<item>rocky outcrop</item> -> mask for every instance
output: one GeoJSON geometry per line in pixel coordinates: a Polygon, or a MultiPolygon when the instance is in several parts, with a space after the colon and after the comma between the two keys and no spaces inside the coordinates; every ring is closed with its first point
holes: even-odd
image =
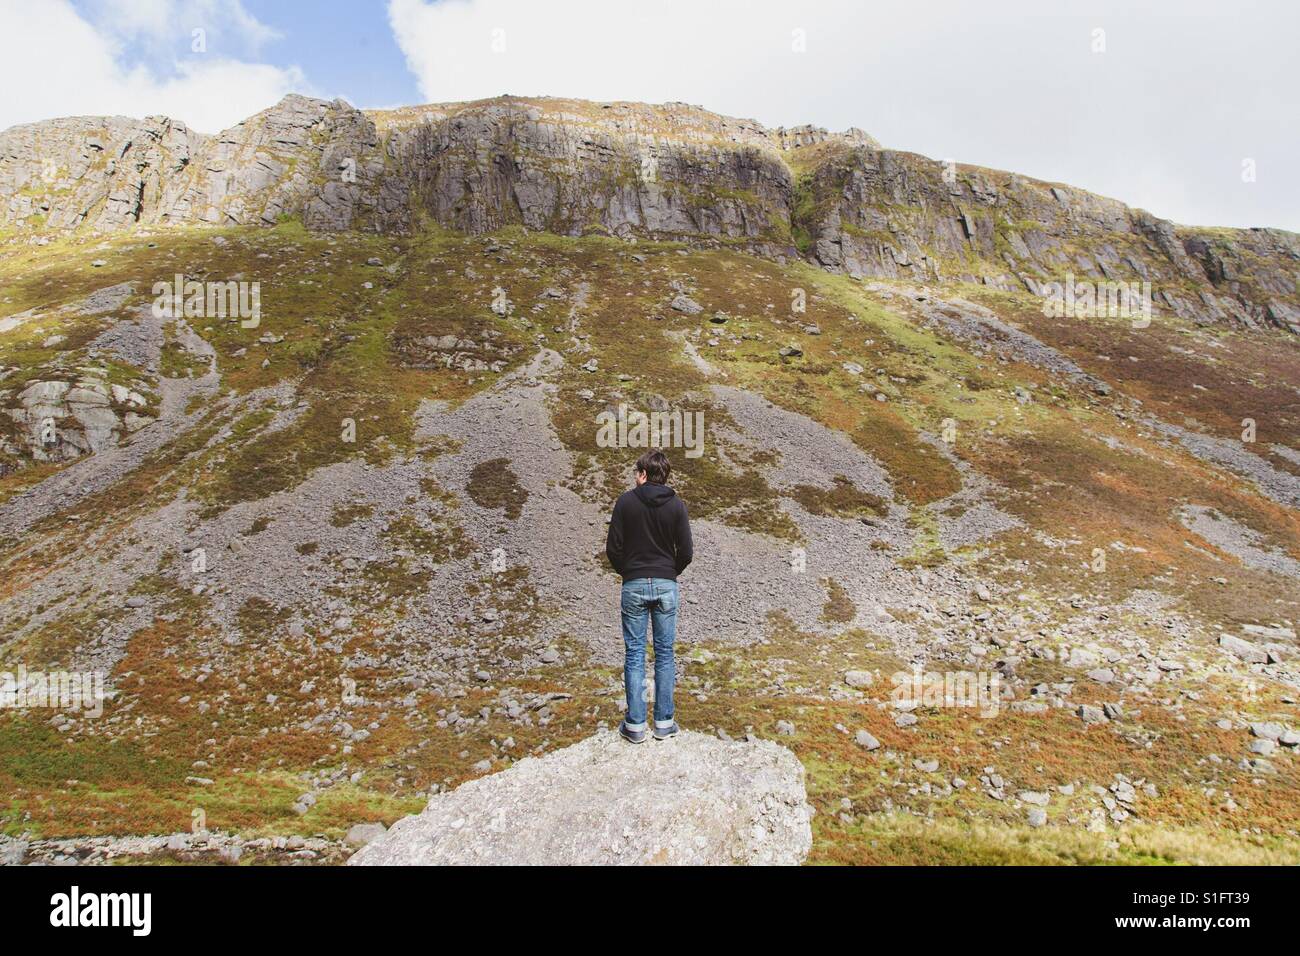
{"type": "Polygon", "coordinates": [[[811,237],[808,253],[823,267],[869,277],[932,282],[950,279],[1038,293],[1043,283],[1068,281],[1149,282],[1154,307],[1203,324],[1270,325],[1300,333],[1296,278],[1300,263],[1300,235],[1276,229],[1198,229],[1179,226],[1113,200],[1078,189],[982,168],[941,164],[921,156],[869,147],[822,146],[817,163],[798,183],[804,219],[795,223],[811,237]]]}
{"type": "Polygon", "coordinates": [[[207,138],[164,116],[137,120],[120,117],[78,117],[52,120],[15,127],[0,133],[0,220],[36,228],[69,229],[85,226],[109,231],[131,225],[167,206],[167,197],[207,138]]]}
{"type": "Polygon", "coordinates": [[[812,847],[802,765],[789,750],[768,741],[732,742],[688,731],[672,739],[633,747],[609,730],[540,758],[525,758],[507,770],[468,782],[450,793],[433,796],[423,813],[399,821],[351,857],[351,865],[472,864],[528,865],[669,864],[798,864],[812,847]]]}
{"type": "Polygon", "coordinates": [[[35,461],[64,461],[95,452],[153,422],[145,396],[124,385],[108,383],[88,369],[78,378],[70,380],[46,379],[32,381],[14,396],[11,390],[0,390],[0,409],[11,418],[17,427],[17,434],[4,443],[3,451],[10,457],[29,457],[35,461]]]}
{"type": "MultiPolygon", "coordinates": [[[[812,128],[772,133],[752,122],[724,118],[693,107],[507,99],[366,114],[345,104],[293,95],[216,137],[203,137],[167,119],[75,118],[17,127],[0,134],[0,188],[5,222],[39,227],[115,229],[133,223],[273,224],[283,215],[300,215],[309,228],[405,230],[425,216],[455,228],[479,233],[512,223],[576,235],[595,228],[618,234],[695,235],[742,237],[779,236],[788,223],[789,172],[781,158],[782,149],[837,137],[812,128]]],[[[844,142],[872,142],[856,131],[843,136],[844,142]]]]}
{"type": "MultiPolygon", "coordinates": [[[[374,123],[364,114],[340,100],[330,102],[294,95],[207,142],[184,177],[156,210],[147,210],[143,221],[196,222],[212,224],[274,224],[283,216],[300,216],[309,228],[338,230],[371,225],[384,190],[382,161],[374,123]]],[[[402,217],[389,214],[381,222],[402,217]]]]}
{"type": "Polygon", "coordinates": [[[774,140],[755,124],[729,120],[689,107],[652,108],[634,104],[540,103],[506,100],[453,109],[422,108],[387,117],[389,153],[410,189],[412,205],[443,224],[476,233],[519,222],[529,228],[576,235],[595,230],[620,235],[699,236],[781,240],[788,215],[789,174],[774,140]]]}
{"type": "Polygon", "coordinates": [[[275,106],[216,136],[205,136],[163,116],[136,121],[122,117],[61,119],[15,127],[0,134],[0,219],[22,225],[68,230],[82,226],[109,231],[138,223],[273,224],[283,215],[299,215],[312,228],[345,229],[361,225],[383,191],[378,180],[383,167],[373,122],[343,101],[328,102],[291,94],[275,106]]]}
{"type": "Polygon", "coordinates": [[[171,119],[73,118],[21,126],[0,133],[0,221],[28,229],[117,229],[136,223],[268,224],[295,215],[312,229],[405,232],[427,221],[473,233],[515,225],[569,235],[592,233],[739,243],[759,254],[804,257],[826,268],[860,276],[930,282],[956,280],[1037,293],[1047,283],[1068,280],[1150,283],[1154,307],[1204,324],[1269,325],[1300,333],[1300,236],[1277,229],[1198,229],[1180,226],[1083,190],[889,150],[858,129],[837,134],[811,127],[773,130],[683,104],[649,105],[514,97],[363,113],[344,102],[293,96],[217,136],[204,136],[171,119]]]}
{"type": "MultiPolygon", "coordinates": [[[[123,351],[122,346],[131,343],[138,324],[128,321],[111,321],[105,332],[92,341],[81,365],[68,358],[77,352],[60,353],[50,362],[28,367],[0,365],[0,476],[32,463],[66,461],[99,451],[153,423],[157,410],[152,388],[162,336],[161,328],[155,330],[157,343],[151,348],[123,351]],[[112,358],[120,363],[114,380],[104,360],[112,358]],[[124,377],[124,367],[133,366],[141,377],[124,377]]],[[[59,333],[43,338],[46,322],[89,316],[115,318],[135,290],[129,282],[103,288],[78,301],[51,308],[38,308],[0,318],[0,333],[36,326],[34,342],[50,350],[64,345],[66,336],[59,333]]]]}

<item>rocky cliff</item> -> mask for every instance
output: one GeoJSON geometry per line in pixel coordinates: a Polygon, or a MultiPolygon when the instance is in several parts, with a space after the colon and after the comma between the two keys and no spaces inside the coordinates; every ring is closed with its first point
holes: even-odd
{"type": "Polygon", "coordinates": [[[166,117],[57,119],[0,132],[0,221],[22,236],[54,229],[116,230],[138,223],[269,224],[297,216],[311,229],[410,232],[426,222],[476,234],[512,224],[568,235],[592,233],[723,242],[771,257],[803,258],[840,273],[928,282],[956,280],[1037,293],[1045,283],[1079,280],[1150,283],[1156,308],[1202,324],[1270,325],[1300,333],[1300,236],[1280,230],[1187,228],[1082,190],[979,167],[945,163],[885,148],[858,129],[838,135],[810,127],[773,130],[683,104],[651,105],[505,97],[487,101],[364,112],[347,105],[294,95],[225,132],[208,137],[166,117]]]}

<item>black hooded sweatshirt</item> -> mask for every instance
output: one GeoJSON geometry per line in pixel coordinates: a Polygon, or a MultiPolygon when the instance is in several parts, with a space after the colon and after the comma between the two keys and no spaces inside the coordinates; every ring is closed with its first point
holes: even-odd
{"type": "Polygon", "coordinates": [[[625,581],[644,578],[662,578],[675,580],[693,559],[693,547],[686,507],[670,486],[647,482],[622,494],[616,501],[609,524],[606,553],[611,564],[625,581]]]}

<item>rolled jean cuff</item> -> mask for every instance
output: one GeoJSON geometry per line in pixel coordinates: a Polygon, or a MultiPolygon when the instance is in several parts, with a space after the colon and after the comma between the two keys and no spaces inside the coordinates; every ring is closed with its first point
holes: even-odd
{"type": "Polygon", "coordinates": [[[654,723],[657,729],[666,729],[670,727],[675,723],[672,717],[665,720],[660,720],[656,719],[654,723]]]}
{"type": "Polygon", "coordinates": [[[647,730],[647,725],[644,721],[635,725],[624,720],[624,725],[627,730],[631,732],[639,732],[647,730]]]}

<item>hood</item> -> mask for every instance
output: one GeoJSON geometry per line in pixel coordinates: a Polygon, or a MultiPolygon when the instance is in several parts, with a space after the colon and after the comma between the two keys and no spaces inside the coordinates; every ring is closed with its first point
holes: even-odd
{"type": "Polygon", "coordinates": [[[648,482],[636,487],[633,491],[645,506],[655,509],[676,496],[674,489],[666,485],[648,482]]]}

